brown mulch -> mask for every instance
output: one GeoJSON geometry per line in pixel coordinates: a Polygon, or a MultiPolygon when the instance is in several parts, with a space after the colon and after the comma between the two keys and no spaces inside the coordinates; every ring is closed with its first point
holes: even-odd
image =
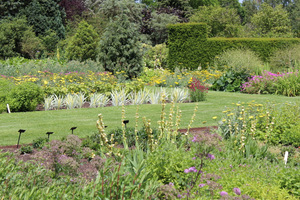
{"type": "MultiPolygon", "coordinates": [[[[198,134],[210,131],[219,128],[216,126],[211,126],[207,127],[202,127],[194,128],[190,128],[189,132],[192,134],[198,134]]],[[[0,150],[1,149],[5,151],[9,151],[12,152],[17,150],[17,145],[9,145],[7,146],[0,146],[0,150]]],[[[181,133],[186,133],[187,131],[187,129],[179,129],[178,131],[181,133]]],[[[19,149],[21,146],[23,145],[19,145],[19,149]]],[[[26,144],[29,145],[33,145],[31,144],[26,144]]]]}

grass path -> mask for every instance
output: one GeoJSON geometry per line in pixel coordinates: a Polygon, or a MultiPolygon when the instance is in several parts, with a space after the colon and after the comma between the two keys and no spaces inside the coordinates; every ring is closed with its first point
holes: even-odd
{"type": "MultiPolygon", "coordinates": [[[[20,113],[0,114],[0,146],[7,145],[13,145],[17,143],[19,129],[25,129],[26,131],[21,138],[21,144],[26,143],[30,143],[39,137],[46,137],[46,132],[50,131],[55,133],[49,139],[58,139],[71,133],[70,128],[74,126],[78,127],[74,132],[77,136],[84,137],[97,131],[96,124],[98,114],[101,112],[104,118],[104,123],[108,126],[107,130],[111,130],[121,126],[121,107],[106,107],[104,108],[87,108],[67,110],[61,110],[43,111],[20,113]]],[[[280,103],[285,102],[300,102],[300,97],[291,98],[282,96],[268,95],[252,95],[237,93],[219,92],[209,91],[207,101],[198,103],[199,107],[197,113],[195,121],[191,127],[196,127],[216,125],[216,121],[211,118],[217,115],[219,120],[225,107],[226,106],[231,107],[232,103],[243,102],[247,103],[253,100],[259,103],[263,103],[267,101],[280,103]],[[208,121],[204,126],[202,123],[203,121],[208,121]]],[[[139,125],[141,128],[142,122],[141,118],[145,116],[147,119],[151,119],[152,125],[157,127],[157,122],[160,118],[161,110],[161,105],[140,105],[139,108],[140,121],[139,125]]],[[[189,123],[195,107],[195,103],[177,104],[182,111],[181,128],[186,128],[189,123]]],[[[135,120],[136,106],[129,105],[131,106],[126,106],[126,119],[130,120],[128,126],[135,126],[135,120]]],[[[169,104],[166,110],[168,114],[169,104]]]]}

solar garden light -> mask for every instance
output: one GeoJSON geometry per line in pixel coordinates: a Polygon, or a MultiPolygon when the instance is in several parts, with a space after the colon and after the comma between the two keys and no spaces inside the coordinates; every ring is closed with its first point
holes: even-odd
{"type": "Polygon", "coordinates": [[[70,129],[72,132],[73,135],[73,130],[74,130],[78,127],[71,127],[71,129],[70,129]]]}
{"type": "Polygon", "coordinates": [[[18,132],[19,132],[19,136],[18,140],[17,147],[18,148],[21,135],[21,133],[23,133],[27,130],[21,129],[19,129],[18,132]]]}
{"type": "Polygon", "coordinates": [[[48,141],[49,143],[49,138],[52,133],[53,135],[53,132],[49,132],[45,133],[48,135],[48,141]]]}
{"type": "Polygon", "coordinates": [[[126,126],[129,122],[129,120],[123,120],[124,125],[125,123],[125,128],[128,128],[126,126]]]}

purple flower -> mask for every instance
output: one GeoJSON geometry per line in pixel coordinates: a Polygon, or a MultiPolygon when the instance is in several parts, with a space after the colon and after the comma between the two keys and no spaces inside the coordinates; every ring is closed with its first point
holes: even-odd
{"type": "Polygon", "coordinates": [[[194,138],[193,137],[192,142],[196,142],[197,137],[195,135],[194,138]]]}
{"type": "Polygon", "coordinates": [[[207,157],[208,158],[211,160],[215,159],[215,156],[211,154],[208,154],[207,157]]]}
{"type": "Polygon", "coordinates": [[[182,198],[182,197],[179,193],[177,196],[178,198],[182,198]]]}
{"type": "Polygon", "coordinates": [[[194,167],[190,167],[189,169],[185,169],[184,172],[185,173],[193,172],[197,172],[197,169],[194,167]]]}
{"type": "Polygon", "coordinates": [[[190,167],[189,170],[191,172],[197,172],[197,169],[194,167],[190,167]]]}
{"type": "Polygon", "coordinates": [[[169,184],[170,186],[174,186],[174,183],[170,182],[169,184]]]}
{"type": "Polygon", "coordinates": [[[201,188],[205,186],[205,184],[199,184],[200,189],[201,188]]]}
{"type": "Polygon", "coordinates": [[[241,195],[241,190],[238,188],[233,188],[233,192],[238,195],[241,195]]]}
{"type": "Polygon", "coordinates": [[[220,194],[221,196],[225,196],[229,194],[228,193],[224,191],[221,191],[220,194]]]}
{"type": "Polygon", "coordinates": [[[191,158],[194,160],[196,160],[196,157],[191,158]]]}

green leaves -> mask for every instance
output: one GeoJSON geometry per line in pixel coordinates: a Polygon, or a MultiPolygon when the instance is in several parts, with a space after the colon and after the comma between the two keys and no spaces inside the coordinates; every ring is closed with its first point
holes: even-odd
{"type": "Polygon", "coordinates": [[[131,79],[138,76],[142,69],[142,52],[141,48],[140,35],[137,26],[129,21],[129,19],[126,15],[122,14],[115,17],[109,24],[100,42],[99,47],[100,52],[98,57],[100,62],[102,63],[105,70],[115,73],[120,72],[125,72],[128,78],[131,79]]]}

